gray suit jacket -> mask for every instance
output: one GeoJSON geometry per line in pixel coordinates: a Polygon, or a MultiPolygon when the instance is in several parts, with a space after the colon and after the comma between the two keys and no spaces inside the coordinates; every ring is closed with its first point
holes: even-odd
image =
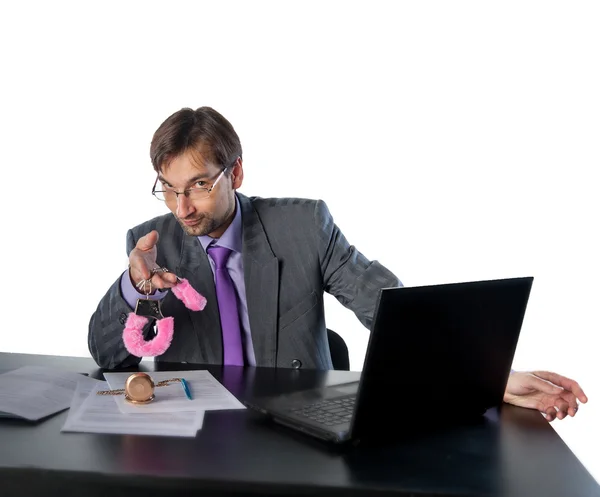
{"type": "MultiPolygon", "coordinates": [[[[335,224],[324,202],[304,199],[247,197],[237,193],[242,212],[243,234],[243,259],[249,321],[257,366],[332,369],[324,315],[323,292],[331,293],[345,306],[353,311],[364,326],[370,327],[378,294],[379,288],[402,285],[397,277],[377,262],[368,260],[348,242],[335,224]]],[[[156,360],[164,361],[221,364],[223,355],[220,322],[213,277],[208,259],[197,238],[186,235],[171,213],[148,221],[127,232],[127,254],[132,250],[140,237],[155,229],[159,232],[157,263],[188,279],[191,285],[208,300],[205,309],[197,312],[189,311],[170,291],[162,302],[163,315],[175,317],[175,332],[171,347],[156,360]]],[[[90,320],[88,342],[91,355],[100,367],[110,369],[138,364],[141,359],[129,354],[122,341],[122,334],[127,316],[132,310],[122,297],[119,277],[102,299],[90,320]]]]}

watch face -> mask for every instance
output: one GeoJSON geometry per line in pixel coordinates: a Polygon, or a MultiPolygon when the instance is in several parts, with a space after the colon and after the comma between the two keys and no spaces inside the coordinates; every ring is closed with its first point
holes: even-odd
{"type": "Polygon", "coordinates": [[[145,373],[138,372],[133,374],[126,379],[125,389],[126,399],[134,403],[146,403],[151,401],[154,397],[154,384],[150,376],[145,373]]]}
{"type": "Polygon", "coordinates": [[[135,314],[141,316],[156,319],[156,320],[163,319],[164,317],[161,310],[160,301],[147,299],[138,299],[136,305],[135,314]]]}

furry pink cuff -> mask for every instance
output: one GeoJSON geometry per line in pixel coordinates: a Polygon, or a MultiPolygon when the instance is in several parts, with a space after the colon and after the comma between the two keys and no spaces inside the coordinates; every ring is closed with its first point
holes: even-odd
{"type": "Polygon", "coordinates": [[[173,293],[178,299],[182,301],[187,308],[194,311],[198,311],[203,310],[207,302],[205,297],[200,294],[189,284],[188,280],[181,278],[178,284],[172,288],[173,293]]]}
{"type": "MultiPolygon", "coordinates": [[[[148,324],[148,318],[131,312],[128,317],[123,334],[123,341],[125,346],[129,353],[137,357],[152,357],[162,355],[169,347],[172,341],[174,332],[174,317],[168,317],[158,319],[156,324],[157,330],[156,336],[150,340],[145,340],[143,334],[143,328],[148,324]]],[[[195,311],[203,310],[207,303],[206,298],[197,292],[189,283],[186,279],[180,278],[178,284],[172,288],[173,294],[189,309],[195,311]]]]}
{"type": "Polygon", "coordinates": [[[157,321],[157,334],[153,339],[146,341],[143,336],[143,328],[148,322],[148,318],[143,316],[139,316],[134,313],[130,313],[123,333],[123,341],[128,351],[137,357],[142,357],[146,356],[151,357],[161,355],[169,348],[173,337],[174,329],[174,317],[167,317],[157,321]]]}

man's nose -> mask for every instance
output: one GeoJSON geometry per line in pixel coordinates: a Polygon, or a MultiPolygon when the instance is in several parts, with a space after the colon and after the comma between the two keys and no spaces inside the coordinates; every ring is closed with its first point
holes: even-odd
{"type": "Polygon", "coordinates": [[[188,197],[184,193],[177,195],[177,208],[176,213],[178,217],[183,218],[187,217],[193,210],[193,207],[188,197]]]}

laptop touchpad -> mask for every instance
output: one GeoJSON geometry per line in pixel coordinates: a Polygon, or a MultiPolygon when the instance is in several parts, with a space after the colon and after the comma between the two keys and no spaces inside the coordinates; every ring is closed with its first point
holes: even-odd
{"type": "Polygon", "coordinates": [[[358,388],[358,383],[353,383],[349,384],[330,387],[331,390],[336,392],[337,393],[345,395],[358,393],[357,392],[358,388]]]}

